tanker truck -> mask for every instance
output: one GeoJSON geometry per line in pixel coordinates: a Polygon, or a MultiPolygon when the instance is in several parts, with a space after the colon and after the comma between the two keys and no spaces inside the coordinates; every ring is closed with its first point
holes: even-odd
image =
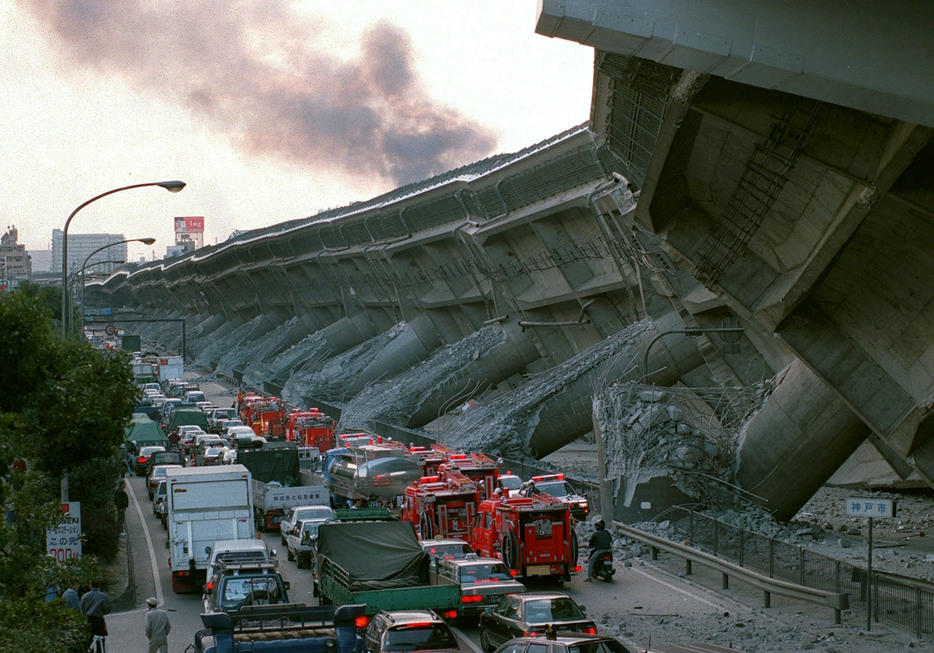
{"type": "Polygon", "coordinates": [[[345,507],[361,501],[368,507],[394,507],[393,500],[404,494],[406,487],[422,476],[417,457],[410,454],[404,446],[390,442],[374,442],[365,444],[355,444],[328,451],[324,459],[324,477],[330,488],[331,499],[333,507],[345,507]]]}

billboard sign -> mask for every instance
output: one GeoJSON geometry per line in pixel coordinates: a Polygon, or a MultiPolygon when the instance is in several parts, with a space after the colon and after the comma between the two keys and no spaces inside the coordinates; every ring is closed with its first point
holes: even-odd
{"type": "Polygon", "coordinates": [[[61,507],[65,515],[65,520],[57,526],[47,530],[47,554],[60,562],[73,558],[80,558],[82,553],[81,532],[81,521],[80,502],[61,503],[61,507]]]}
{"type": "Polygon", "coordinates": [[[175,217],[175,233],[204,233],[204,216],[191,216],[189,217],[175,217]]]}

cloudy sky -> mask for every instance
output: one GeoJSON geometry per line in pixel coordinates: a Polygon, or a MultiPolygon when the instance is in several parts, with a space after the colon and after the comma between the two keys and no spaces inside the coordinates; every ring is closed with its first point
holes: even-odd
{"type": "Polygon", "coordinates": [[[15,223],[28,249],[48,249],[52,233],[80,203],[105,191],[132,184],[181,178],[189,185],[178,195],[148,187],[114,194],[89,205],[74,218],[68,233],[122,233],[128,238],[155,236],[156,245],[131,247],[131,258],[161,256],[172,241],[174,216],[205,216],[205,243],[224,241],[234,230],[255,228],[349,204],[496,153],[516,151],[588,120],[594,51],[581,45],[535,34],[536,0],[411,0],[381,1],[265,0],[9,0],[0,3],[0,80],[4,227],[15,223]]]}

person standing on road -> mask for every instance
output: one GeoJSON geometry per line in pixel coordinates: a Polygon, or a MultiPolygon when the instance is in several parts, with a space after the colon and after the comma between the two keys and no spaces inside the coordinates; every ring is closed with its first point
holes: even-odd
{"type": "Polygon", "coordinates": [[[148,653],[167,653],[168,649],[167,642],[167,637],[171,629],[167,611],[158,608],[158,599],[154,597],[147,598],[148,611],[145,618],[145,634],[149,641],[148,653]]]}
{"type": "Polygon", "coordinates": [[[62,597],[67,605],[78,612],[82,612],[78,591],[80,585],[79,581],[72,581],[67,589],[62,593],[62,597]]]}
{"type": "Polygon", "coordinates": [[[125,481],[121,479],[114,495],[114,502],[117,512],[117,527],[118,531],[121,535],[125,535],[125,513],[129,503],[129,498],[125,491],[125,481]]]}
{"type": "Polygon", "coordinates": [[[82,595],[80,601],[80,609],[86,616],[91,626],[92,636],[107,637],[107,630],[104,616],[110,613],[111,609],[110,597],[99,589],[99,583],[94,582],[89,591],[82,595]]]}

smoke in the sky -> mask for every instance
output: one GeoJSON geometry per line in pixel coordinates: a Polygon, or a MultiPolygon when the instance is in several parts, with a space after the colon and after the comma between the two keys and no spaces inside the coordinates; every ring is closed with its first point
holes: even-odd
{"type": "Polygon", "coordinates": [[[216,0],[197,2],[178,0],[21,0],[38,19],[49,25],[52,36],[80,64],[105,74],[117,74],[137,89],[183,105],[204,120],[211,131],[223,133],[235,145],[253,154],[277,156],[310,168],[338,168],[352,175],[374,175],[399,185],[417,181],[489,155],[497,143],[492,131],[428,97],[415,75],[411,42],[404,30],[385,22],[373,25],[358,43],[347,43],[347,51],[337,55],[318,49],[317,43],[330,27],[321,21],[291,11],[286,1],[216,0]]]}

